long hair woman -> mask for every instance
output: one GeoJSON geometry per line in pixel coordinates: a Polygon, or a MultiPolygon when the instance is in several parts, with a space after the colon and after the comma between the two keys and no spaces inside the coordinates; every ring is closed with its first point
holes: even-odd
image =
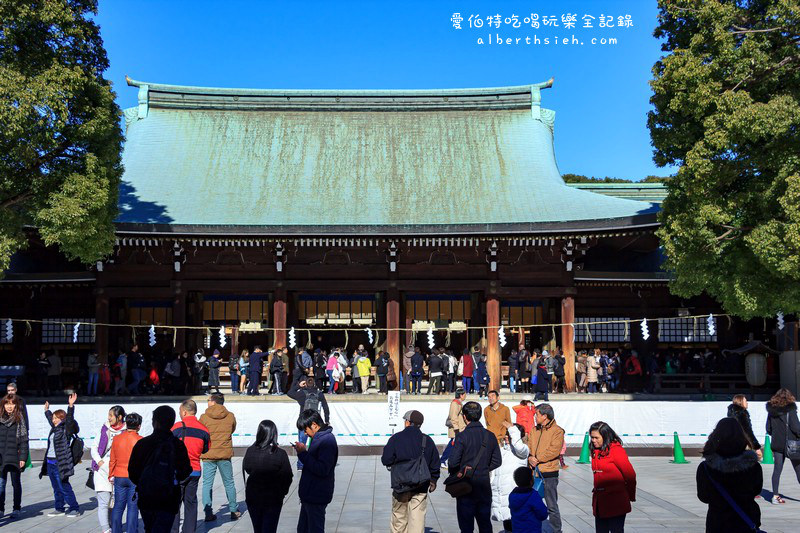
{"type": "Polygon", "coordinates": [[[109,520],[110,504],[112,498],[113,486],[109,479],[109,463],[113,439],[125,430],[125,409],[121,406],[115,405],[108,411],[107,420],[101,427],[90,449],[92,460],[91,468],[94,473],[93,478],[98,503],[97,510],[99,523],[103,532],[110,532],[112,528],[109,520]]]}
{"type": "Polygon", "coordinates": [[[590,426],[589,431],[591,446],[591,462],[593,474],[593,486],[592,505],[597,533],[623,533],[626,515],[631,511],[631,502],[635,502],[636,488],[636,474],[623,447],[621,439],[607,423],[599,421],[590,426]]]}
{"type": "MultiPolygon", "coordinates": [[[[766,405],[767,415],[766,431],[771,437],[771,447],[774,458],[774,466],[772,476],[773,504],[782,504],[786,501],[780,496],[779,489],[780,478],[786,457],[787,439],[800,440],[800,424],[797,413],[796,399],[788,389],[780,388],[766,405]]],[[[795,475],[800,483],[800,460],[790,459],[795,475]]]]}
{"type": "Polygon", "coordinates": [[[752,427],[751,420],[748,410],[748,403],[745,395],[738,394],[732,397],[732,402],[728,407],[727,416],[735,418],[740,424],[748,441],[748,447],[756,453],[760,460],[762,456],[761,446],[754,434],[752,427]]]}
{"type": "Polygon", "coordinates": [[[239,358],[239,371],[240,375],[239,394],[242,395],[246,395],[246,386],[249,370],[249,361],[250,353],[248,349],[244,349],[241,354],[239,358]]]}
{"type": "Polygon", "coordinates": [[[748,441],[738,421],[730,416],[720,420],[708,438],[702,452],[704,460],[698,467],[696,477],[698,499],[709,506],[706,519],[706,532],[732,533],[753,531],[753,529],[728,502],[729,497],[741,511],[747,516],[754,526],[760,525],[760,508],[753,498],[761,492],[763,481],[762,469],[755,452],[747,449],[748,441]]]}
{"type": "Polygon", "coordinates": [[[246,481],[246,502],[255,533],[276,533],[283,502],[292,482],[293,476],[287,453],[278,446],[278,431],[272,420],[262,420],[258,426],[255,443],[247,448],[243,461],[243,471],[249,475],[246,481]]]}
{"type": "Polygon", "coordinates": [[[10,475],[14,492],[13,502],[12,519],[18,518],[21,508],[21,473],[24,469],[28,455],[28,431],[20,405],[20,401],[18,395],[5,395],[0,402],[0,516],[4,515],[5,491],[8,476],[10,475]]]}

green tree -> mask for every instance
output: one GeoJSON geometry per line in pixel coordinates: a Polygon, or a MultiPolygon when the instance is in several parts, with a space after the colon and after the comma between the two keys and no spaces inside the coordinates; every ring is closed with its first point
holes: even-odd
{"type": "Polygon", "coordinates": [[[108,81],[102,77],[108,62],[97,24],[91,18],[97,11],[97,0],[0,0],[0,273],[7,268],[12,254],[26,245],[30,226],[36,229],[47,245],[56,245],[67,257],[88,263],[100,259],[112,251],[119,182],[122,171],[120,153],[123,139],[119,121],[121,114],[108,81]]]}
{"type": "Polygon", "coordinates": [[[685,298],[705,291],[720,301],[727,312],[747,318],[800,311],[800,104],[800,3],[796,0],[660,0],[659,24],[653,35],[664,40],[662,50],[667,53],[654,67],[652,110],[648,118],[657,165],[679,165],[678,174],[667,182],[669,194],[662,206],[659,236],[667,256],[667,268],[676,275],[671,290],[685,298]]]}

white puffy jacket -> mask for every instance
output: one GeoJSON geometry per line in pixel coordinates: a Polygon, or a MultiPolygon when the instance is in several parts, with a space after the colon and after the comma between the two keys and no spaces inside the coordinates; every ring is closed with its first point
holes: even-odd
{"type": "Polygon", "coordinates": [[[491,473],[492,500],[491,511],[491,518],[496,521],[511,520],[511,513],[509,507],[509,495],[516,486],[512,475],[516,469],[527,465],[527,459],[529,455],[529,449],[523,440],[519,430],[515,425],[508,429],[510,444],[505,444],[500,448],[501,452],[502,464],[491,473]]]}
{"type": "Polygon", "coordinates": [[[121,433],[125,429],[124,425],[120,430],[115,430],[109,426],[106,421],[99,431],[90,448],[90,453],[93,460],[98,464],[103,460],[103,465],[95,472],[94,477],[95,488],[96,492],[113,492],[113,486],[109,480],[109,466],[111,447],[114,437],[121,433]],[[104,454],[100,455],[98,448],[103,431],[108,431],[108,443],[104,454]]]}

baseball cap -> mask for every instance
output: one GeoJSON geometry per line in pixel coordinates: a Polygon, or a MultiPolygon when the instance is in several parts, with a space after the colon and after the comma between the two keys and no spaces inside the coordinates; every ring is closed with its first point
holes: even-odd
{"type": "Polygon", "coordinates": [[[420,411],[414,410],[409,410],[403,415],[403,419],[412,423],[417,426],[421,426],[424,421],[424,417],[420,411]]]}

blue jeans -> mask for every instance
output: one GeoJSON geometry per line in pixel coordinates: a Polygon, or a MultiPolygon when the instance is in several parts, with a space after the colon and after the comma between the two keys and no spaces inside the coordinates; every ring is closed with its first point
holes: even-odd
{"type": "MultiPolygon", "coordinates": [[[[303,431],[298,431],[298,441],[303,444],[307,443],[308,438],[307,434],[303,431]]],[[[303,464],[298,457],[297,462],[297,466],[298,470],[302,469],[303,468],[303,464]]]]}
{"type": "Polygon", "coordinates": [[[96,395],[98,386],[99,378],[99,372],[90,372],[88,377],[89,377],[88,381],[87,390],[87,395],[96,395]]]}
{"type": "Polygon", "coordinates": [[[240,377],[238,372],[233,372],[230,374],[231,382],[231,389],[232,393],[238,393],[239,391],[239,384],[240,380],[239,377],[240,377]]]}
{"type": "Polygon", "coordinates": [[[65,504],[69,506],[69,511],[79,511],[79,506],[68,478],[62,480],[59,472],[57,462],[53,459],[48,459],[47,468],[47,473],[51,483],[54,493],[54,506],[57,511],[65,511],[65,504]]]}
{"type": "Polygon", "coordinates": [[[129,478],[119,477],[114,477],[114,505],[112,513],[112,533],[122,533],[122,520],[123,514],[127,508],[126,527],[127,533],[136,533],[138,529],[138,506],[136,498],[135,485],[131,482],[129,478]]]}
{"type": "Polygon", "coordinates": [[[491,533],[493,530],[491,522],[491,497],[488,501],[474,495],[468,495],[456,499],[456,504],[457,520],[461,533],[471,532],[474,531],[474,522],[478,523],[478,531],[481,533],[491,533]]]}
{"type": "Polygon", "coordinates": [[[306,503],[301,501],[301,506],[297,529],[297,533],[324,533],[325,529],[325,521],[326,505],[320,504],[314,504],[306,503]]]}
{"type": "Polygon", "coordinates": [[[442,464],[445,464],[453,448],[454,444],[454,439],[449,439],[448,443],[442,453],[440,460],[442,464]]]}
{"type": "Polygon", "coordinates": [[[333,377],[333,370],[326,370],[326,373],[328,377],[328,393],[333,395],[334,391],[334,387],[335,383],[333,377]]]}
{"type": "Polygon", "coordinates": [[[411,384],[411,393],[414,394],[421,392],[421,388],[422,374],[414,374],[410,374],[411,384]]]}
{"type": "Polygon", "coordinates": [[[230,513],[234,513],[238,511],[238,504],[236,498],[236,491],[233,478],[233,472],[231,460],[205,460],[202,462],[203,492],[203,498],[204,510],[206,514],[210,514],[212,509],[212,501],[213,495],[212,491],[215,477],[217,470],[219,470],[228,501],[230,513]]]}
{"type": "Polygon", "coordinates": [[[401,372],[398,374],[399,380],[399,389],[400,391],[404,390],[404,376],[403,372],[401,372]]]}
{"type": "Polygon", "coordinates": [[[472,391],[473,382],[473,378],[464,376],[462,378],[462,387],[466,393],[471,393],[472,391]]]}
{"type": "Polygon", "coordinates": [[[128,388],[128,392],[132,394],[139,394],[139,385],[144,379],[146,375],[145,371],[137,368],[132,370],[132,375],[133,381],[128,388]]]}

